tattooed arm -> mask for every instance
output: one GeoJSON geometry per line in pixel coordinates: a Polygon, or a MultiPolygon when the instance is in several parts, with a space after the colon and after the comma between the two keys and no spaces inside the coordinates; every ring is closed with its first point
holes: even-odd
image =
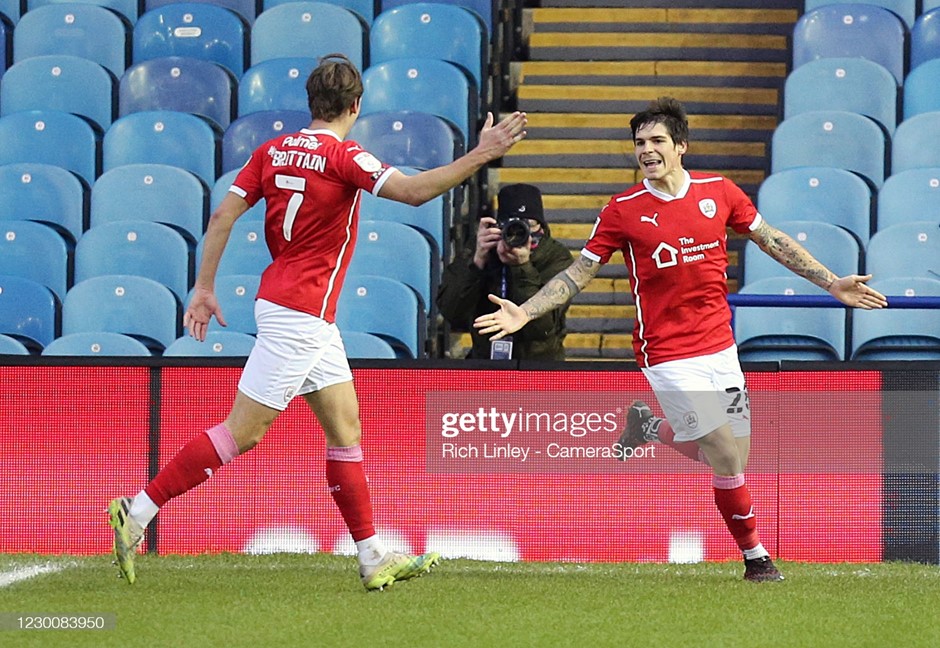
{"type": "Polygon", "coordinates": [[[494,295],[489,295],[490,301],[500,306],[499,310],[476,318],[474,325],[484,335],[495,333],[491,339],[500,339],[520,329],[531,321],[566,303],[585,287],[598,274],[601,264],[580,255],[567,269],[559,273],[545,284],[539,291],[520,306],[494,295]]]}
{"type": "Polygon", "coordinates": [[[835,298],[850,306],[866,309],[881,308],[887,305],[885,297],[865,284],[873,275],[850,275],[840,278],[811,255],[806,249],[785,233],[762,221],[758,228],[751,232],[750,237],[765,253],[792,271],[826,290],[835,298]]]}

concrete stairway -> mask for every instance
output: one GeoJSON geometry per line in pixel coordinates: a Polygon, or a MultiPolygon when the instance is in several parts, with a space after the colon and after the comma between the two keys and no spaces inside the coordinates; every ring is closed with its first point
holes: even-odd
{"type": "MultiPolygon", "coordinates": [[[[754,197],[767,169],[769,140],[778,120],[781,91],[789,57],[788,37],[798,16],[799,0],[721,0],[711,3],[700,0],[543,0],[542,7],[525,11],[528,60],[513,65],[518,107],[529,114],[529,137],[514,148],[493,175],[491,187],[523,181],[540,187],[554,234],[578,254],[599,211],[611,196],[641,179],[630,142],[629,118],[657,96],[672,95],[684,102],[690,115],[691,141],[685,160],[687,168],[724,173],[754,197]],[[730,8],[709,8],[716,3],[730,8]]],[[[623,259],[617,255],[568,310],[569,335],[566,344],[569,359],[633,359],[630,343],[634,313],[623,259]]],[[[744,240],[731,239],[730,289],[736,289],[737,259],[744,240]]]]}

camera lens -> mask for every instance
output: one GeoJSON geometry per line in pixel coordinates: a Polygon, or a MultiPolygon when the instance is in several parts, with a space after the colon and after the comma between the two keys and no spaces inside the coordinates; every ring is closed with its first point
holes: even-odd
{"type": "Polygon", "coordinates": [[[531,231],[528,221],[524,219],[514,218],[510,218],[505,221],[500,223],[502,238],[506,245],[512,248],[518,248],[527,245],[531,231]]]}

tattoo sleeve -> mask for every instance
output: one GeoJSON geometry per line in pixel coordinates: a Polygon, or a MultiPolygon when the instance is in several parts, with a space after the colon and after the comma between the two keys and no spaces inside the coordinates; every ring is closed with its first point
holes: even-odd
{"type": "Polygon", "coordinates": [[[601,264],[590,260],[583,256],[579,256],[577,260],[570,266],[548,281],[538,292],[525,302],[522,306],[531,321],[566,303],[585,287],[600,269],[601,264]]]}
{"type": "Polygon", "coordinates": [[[749,237],[767,254],[790,270],[817,285],[827,290],[838,277],[830,270],[811,255],[806,249],[785,233],[764,222],[749,237]]]}

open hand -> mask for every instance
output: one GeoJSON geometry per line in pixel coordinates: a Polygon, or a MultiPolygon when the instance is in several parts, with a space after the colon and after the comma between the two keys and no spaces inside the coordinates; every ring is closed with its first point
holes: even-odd
{"type": "Polygon", "coordinates": [[[522,328],[529,321],[529,317],[525,310],[508,299],[504,299],[490,293],[487,298],[495,304],[499,305],[499,310],[477,317],[473,325],[481,334],[486,335],[493,333],[491,340],[498,340],[522,328]]]}
{"type": "Polygon", "coordinates": [[[887,306],[887,300],[885,296],[868,286],[867,282],[873,277],[869,274],[864,276],[858,275],[850,275],[836,279],[828,288],[829,293],[838,300],[847,305],[867,310],[883,308],[887,306]]]}

